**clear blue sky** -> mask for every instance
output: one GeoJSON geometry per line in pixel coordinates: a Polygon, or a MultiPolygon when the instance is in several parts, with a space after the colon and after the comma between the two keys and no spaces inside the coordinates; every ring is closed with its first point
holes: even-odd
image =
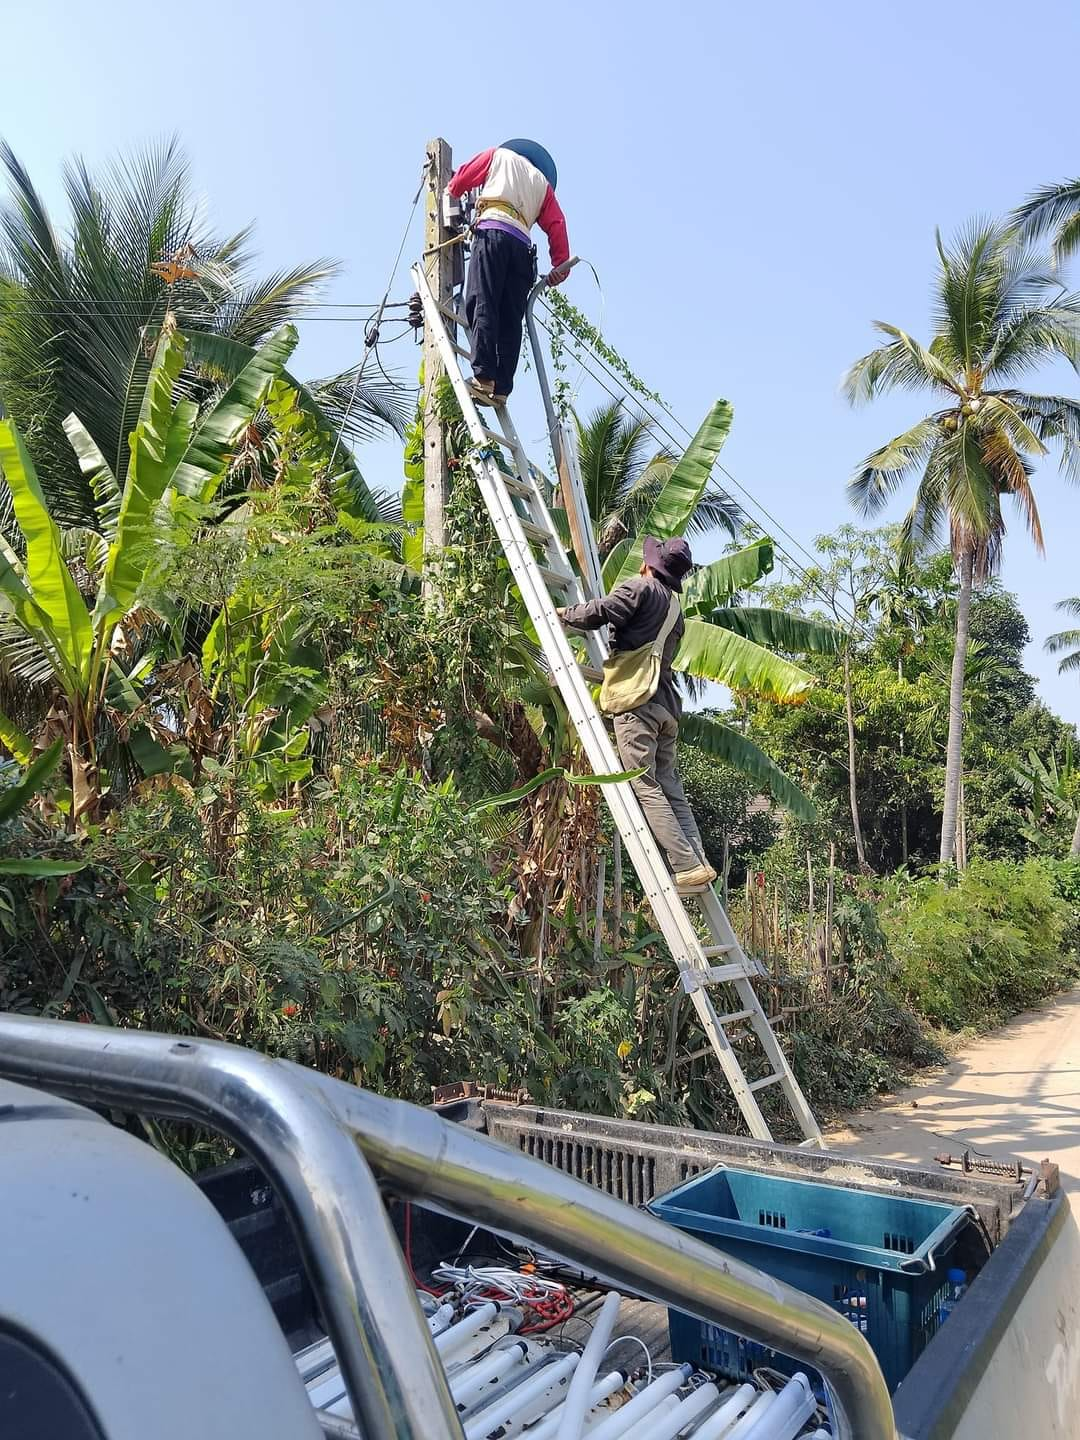
{"type": "MultiPolygon", "coordinates": [[[[802,542],[852,517],[843,488],[855,460],[916,417],[917,400],[894,398],[852,413],[837,390],[844,368],[870,345],[874,317],[926,333],[935,224],[949,232],[975,213],[1003,213],[1037,184],[1080,172],[1080,145],[1069,68],[1080,49],[1080,10],[1059,0],[1030,9],[988,0],[975,7],[907,3],[642,3],[636,0],[454,6],[236,0],[154,7],[128,0],[40,0],[4,8],[5,76],[0,128],[50,200],[57,197],[60,159],[78,150],[92,163],[173,130],[181,134],[211,212],[223,231],[253,219],[267,267],[330,254],[346,264],[332,299],[370,301],[382,292],[430,135],[445,134],[459,159],[514,134],[538,137],[556,155],[573,248],[595,262],[603,284],[605,333],[692,427],[717,394],[733,401],[736,421],[723,460],[802,542]]],[[[1040,652],[1058,597],[1080,592],[1076,553],[1080,496],[1045,465],[1036,477],[1049,553],[1040,561],[1017,523],[1009,534],[1004,579],[1019,595],[1036,640],[1027,657],[1047,701],[1080,722],[1080,688],[1040,652]]],[[[307,324],[298,368],[321,375],[355,361],[362,341],[353,325],[307,324]]],[[[395,453],[381,446],[360,456],[370,480],[397,485],[395,453]]],[[[600,305],[593,283],[578,271],[568,293],[596,319],[600,305]]],[[[388,352],[411,371],[415,357],[404,342],[388,352]]],[[[1046,382],[1080,388],[1069,372],[1046,382]]]]}

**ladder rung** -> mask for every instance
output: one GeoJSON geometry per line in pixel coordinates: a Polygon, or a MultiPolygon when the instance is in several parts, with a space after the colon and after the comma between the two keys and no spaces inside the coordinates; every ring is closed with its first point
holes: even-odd
{"type": "Polygon", "coordinates": [[[509,450],[513,450],[514,446],[513,442],[500,433],[481,425],[480,428],[485,437],[489,440],[509,450]]]}
{"type": "Polygon", "coordinates": [[[572,573],[560,573],[543,566],[537,566],[538,570],[549,589],[569,589],[575,582],[575,578],[572,573]]]}
{"type": "Polygon", "coordinates": [[[734,963],[726,965],[709,967],[706,973],[706,983],[722,983],[730,980],[748,978],[747,966],[741,963],[734,963]]]}
{"type": "Polygon", "coordinates": [[[747,1009],[720,1015],[717,1018],[718,1023],[722,1026],[735,1024],[751,1018],[753,1013],[747,1009]]]}
{"type": "Polygon", "coordinates": [[[543,544],[548,544],[554,538],[549,530],[531,521],[519,516],[519,522],[525,534],[531,539],[543,544]]]}
{"type": "Polygon", "coordinates": [[[591,683],[601,683],[604,677],[604,673],[602,669],[583,663],[578,666],[585,679],[591,683]]]}
{"type": "Polygon", "coordinates": [[[441,315],[445,318],[467,330],[468,326],[463,314],[452,307],[436,302],[436,307],[441,315]]]}
{"type": "Polygon", "coordinates": [[[457,355],[467,359],[471,359],[472,352],[470,348],[461,346],[447,335],[447,342],[450,347],[457,355]]]}
{"type": "Polygon", "coordinates": [[[755,1092],[779,1082],[785,1077],[779,1073],[775,1073],[750,1083],[748,1087],[751,1092],[755,1092]]]}
{"type": "Polygon", "coordinates": [[[512,495],[531,500],[535,497],[532,488],[518,479],[508,475],[500,470],[499,477],[506,490],[512,495]]]}
{"type": "Polygon", "coordinates": [[[703,953],[708,957],[717,956],[727,954],[737,950],[739,948],[734,944],[718,944],[714,945],[708,945],[703,947],[703,953]]]}

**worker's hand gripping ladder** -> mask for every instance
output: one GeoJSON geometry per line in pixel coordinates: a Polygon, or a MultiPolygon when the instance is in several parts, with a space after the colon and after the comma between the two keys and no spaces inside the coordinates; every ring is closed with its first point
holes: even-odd
{"type": "MultiPolygon", "coordinates": [[[[475,479],[548,664],[594,773],[612,774],[622,769],[590,689],[554,608],[588,599],[586,588],[570,565],[532,466],[523,450],[506,405],[491,410],[499,429],[483,423],[458,362],[469,353],[450,332],[464,321],[460,314],[436,301],[420,264],[412,269],[427,325],[457,397],[474,448],[471,458],[475,479]]],[[[664,863],[629,781],[603,786],[603,792],[630,859],[714,1051],[753,1136],[764,1141],[773,1138],[754,1092],[779,1083],[808,1142],[820,1142],[820,1131],[749,979],[763,972],[742,949],[721,903],[711,888],[696,896],[712,938],[703,944],[664,863]],[[769,1061],[769,1073],[753,1082],[747,1079],[724,1027],[749,1023],[769,1061]],[[738,1007],[726,1015],[717,1012],[706,987],[722,982],[733,986],[739,997],[738,1007]]],[[[555,452],[581,566],[591,593],[602,583],[590,523],[580,493],[571,499],[575,478],[569,446],[558,442],[555,452]]],[[[604,647],[596,631],[586,638],[591,668],[602,663],[604,647]]],[[[555,423],[538,346],[536,352],[550,423],[555,423]]]]}

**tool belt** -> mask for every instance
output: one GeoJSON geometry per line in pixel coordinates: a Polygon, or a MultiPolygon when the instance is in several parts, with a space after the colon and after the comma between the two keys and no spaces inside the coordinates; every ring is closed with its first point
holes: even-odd
{"type": "Polygon", "coordinates": [[[508,213],[510,217],[523,227],[527,234],[531,230],[531,226],[524,216],[507,200],[494,197],[481,198],[477,201],[476,210],[477,218],[482,220],[485,210],[498,208],[508,213]]]}

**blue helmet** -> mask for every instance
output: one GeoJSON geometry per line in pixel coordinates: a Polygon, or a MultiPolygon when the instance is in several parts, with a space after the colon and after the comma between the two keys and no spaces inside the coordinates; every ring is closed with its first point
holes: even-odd
{"type": "Polygon", "coordinates": [[[508,149],[524,158],[543,174],[554,190],[557,186],[558,172],[552,156],[542,145],[532,140],[519,138],[506,141],[499,148],[508,149]]]}

